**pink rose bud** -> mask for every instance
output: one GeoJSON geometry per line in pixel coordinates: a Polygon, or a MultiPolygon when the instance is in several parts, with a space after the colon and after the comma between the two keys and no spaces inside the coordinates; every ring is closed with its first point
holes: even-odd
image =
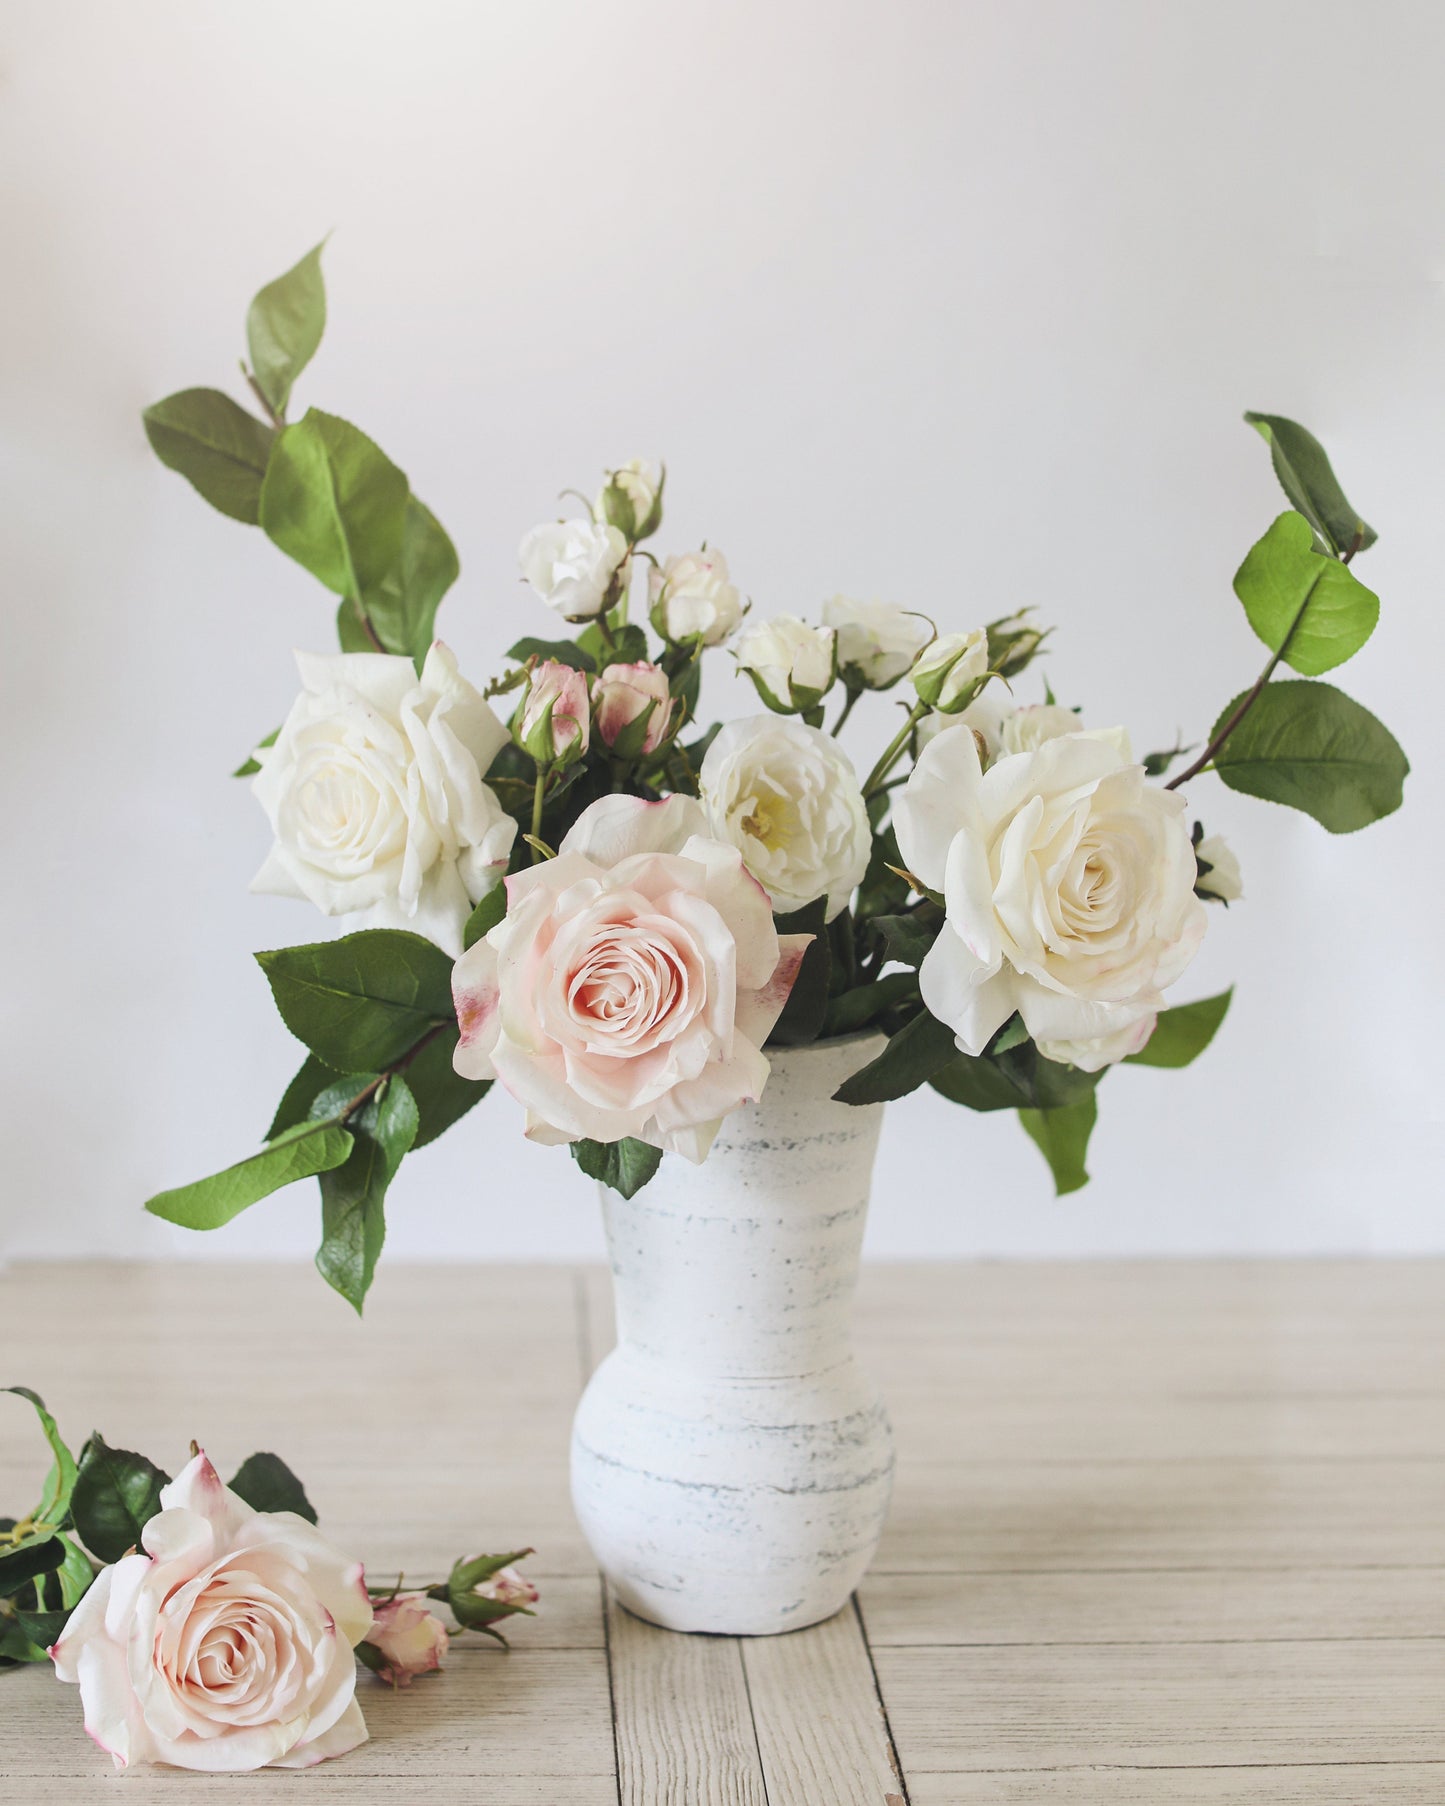
{"type": "Polygon", "coordinates": [[[414,1676],[439,1669],[449,1644],[448,1632],[437,1617],[425,1607],[423,1593],[397,1594],[377,1605],[372,1626],[365,1641],[383,1658],[375,1670],[380,1678],[394,1686],[407,1686],[414,1676]]]}
{"type": "Polygon", "coordinates": [[[586,677],[582,672],[556,660],[543,660],[534,666],[513,720],[513,733],[517,743],[541,765],[570,764],[583,757],[589,745],[589,701],[586,677]]]}
{"type": "Polygon", "coordinates": [[[540,1596],[538,1588],[514,1567],[504,1567],[487,1579],[477,1584],[473,1590],[477,1596],[505,1605],[521,1608],[536,1604],[540,1596]]]}
{"type": "Polygon", "coordinates": [[[658,665],[645,662],[609,665],[601,672],[593,691],[594,726],[604,742],[623,756],[635,757],[655,751],[665,737],[673,711],[668,676],[658,665]]]}

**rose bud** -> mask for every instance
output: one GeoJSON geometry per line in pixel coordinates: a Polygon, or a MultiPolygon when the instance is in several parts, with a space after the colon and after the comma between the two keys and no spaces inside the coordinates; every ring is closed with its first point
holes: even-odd
{"type": "Polygon", "coordinates": [[[642,660],[636,663],[607,665],[595,682],[592,699],[594,725],[601,740],[621,758],[634,758],[654,752],[667,736],[673,713],[673,701],[666,672],[656,665],[642,660]]]}
{"type": "Polygon", "coordinates": [[[823,623],[836,631],[838,668],[849,690],[885,690],[907,674],[933,633],[928,620],[890,603],[858,601],[838,594],[823,606],[823,623]]]}
{"type": "Polygon", "coordinates": [[[572,622],[590,619],[602,612],[620,588],[622,568],[627,560],[628,542],[621,531],[606,522],[569,520],[542,524],[523,537],[518,554],[523,575],[542,600],[572,622]]]}
{"type": "Polygon", "coordinates": [[[596,516],[620,531],[631,544],[655,534],[661,523],[665,467],[659,460],[634,458],[616,470],[607,473],[607,482],[598,497],[594,510],[596,516]]]}
{"type": "Polygon", "coordinates": [[[782,616],[749,628],[739,640],[734,652],[739,665],[752,679],[759,696],[771,711],[782,714],[803,713],[816,707],[836,677],[836,636],[831,628],[814,628],[794,617],[782,616]]]}
{"type": "Polygon", "coordinates": [[[970,632],[946,635],[935,639],[921,652],[909,677],[921,701],[941,713],[954,714],[966,708],[980,689],[988,668],[988,641],[985,629],[975,629],[970,632]]]}
{"type": "Polygon", "coordinates": [[[509,1566],[501,1569],[489,1578],[478,1583],[472,1590],[477,1597],[490,1600],[520,1610],[536,1605],[540,1597],[539,1588],[515,1568],[509,1566]]]}
{"type": "Polygon", "coordinates": [[[1243,897],[1241,868],[1237,857],[1222,836],[1212,835],[1197,839],[1195,846],[1197,874],[1194,894],[1207,901],[1219,901],[1226,905],[1243,897]]]}
{"type": "Polygon", "coordinates": [[[379,1678],[393,1686],[407,1686],[414,1676],[438,1670],[449,1645],[449,1634],[439,1619],[425,1607],[423,1593],[398,1594],[376,1606],[372,1626],[365,1643],[379,1660],[363,1657],[379,1678]]]}
{"type": "Polygon", "coordinates": [[[670,644],[714,646],[726,640],[741,622],[744,610],[740,593],[730,581],[727,559],[714,547],[697,552],[671,556],[661,568],[654,566],[649,570],[650,619],[655,630],[670,644]]]}
{"type": "Polygon", "coordinates": [[[1048,630],[1038,629],[1027,623],[1021,614],[990,624],[988,629],[989,663],[1004,678],[1016,676],[1027,667],[1047,636],[1048,630]]]}
{"type": "Polygon", "coordinates": [[[531,669],[526,687],[512,719],[512,739],[542,767],[570,765],[586,753],[589,742],[589,702],[586,677],[582,672],[555,660],[543,660],[531,669]]]}

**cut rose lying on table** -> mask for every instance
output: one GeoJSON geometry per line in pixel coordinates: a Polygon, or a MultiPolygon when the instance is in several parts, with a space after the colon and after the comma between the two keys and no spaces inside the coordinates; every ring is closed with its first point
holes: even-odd
{"type": "Polygon", "coordinates": [[[462,1559],[444,1580],[422,1590],[368,1587],[362,1565],[323,1538],[301,1483],[274,1454],[252,1455],[227,1486],[194,1443],[191,1459],[173,1481],[143,1455],[111,1447],[96,1434],[74,1458],[41,1399],[27,1388],[10,1388],[32,1403],[53,1455],[39,1505],[21,1521],[0,1520],[0,1669],[51,1658],[58,1678],[79,1685],[86,1731],[121,1769],[143,1761],[212,1772],[307,1767],[355,1748],[368,1734],[356,1692],[358,1660],[393,1687],[440,1668],[452,1635],[471,1629],[505,1643],[497,1624],[535,1605],[539,1591],[513,1566],[531,1550],[462,1559]],[[425,1601],[447,1604],[456,1623],[450,1632],[425,1601]]]}
{"type": "MultiPolygon", "coordinates": [[[[1197,744],[1135,757],[1125,730],[1021,690],[1049,636],[1026,611],[957,632],[920,609],[834,596],[811,622],[788,614],[757,622],[716,545],[654,556],[667,483],[661,463],[639,458],[609,473],[586,512],[529,531],[519,549],[523,577],[571,636],[520,640],[484,690],[473,689],[432,631],[438,602],[458,570],[451,542],[396,466],[350,423],[315,410],[288,424],[281,397],[264,395],[264,478],[238,502],[181,431],[211,391],[187,391],[147,412],[153,445],[215,505],[256,525],[339,596],[340,655],[300,657],[302,690],[283,726],[245,765],[275,837],[255,887],[305,898],[343,927],[341,938],[258,954],[282,1017],[307,1050],[257,1154],[213,1177],[152,1198],[149,1210],[191,1228],[214,1228],[285,1183],[320,1176],[323,1275],[359,1308],[382,1245],[384,1196],[403,1156],[448,1129],[497,1081],[520,1105],[529,1138],[568,1145],[582,1170],[631,1195],[668,1156],[703,1160],[721,1121],[766,1085],[770,1049],[871,1029],[888,1044],[836,1094],[861,1106],[923,1086],[973,1110],[1016,1109],[1064,1192],[1081,1185],[1100,1076],[1118,1063],[1183,1067],[1210,1042],[1230,993],[1171,1007],[1167,997],[1201,945],[1207,909],[1243,895],[1237,859],[1192,809],[1205,774],[1349,833],[1398,808],[1408,763],[1385,727],[1320,675],[1354,654],[1374,630],[1379,603],[1350,567],[1376,536],[1347,501],[1317,440],[1284,417],[1253,415],[1289,504],[1242,561],[1233,585],[1268,660],[1197,744]],[[728,644],[761,709],[723,726],[698,722],[700,679],[728,644]],[[862,740],[865,703],[893,689],[902,701],[862,779],[839,736],[862,740]]],[[[321,291],[317,256],[272,288],[298,306],[321,291]]]]}

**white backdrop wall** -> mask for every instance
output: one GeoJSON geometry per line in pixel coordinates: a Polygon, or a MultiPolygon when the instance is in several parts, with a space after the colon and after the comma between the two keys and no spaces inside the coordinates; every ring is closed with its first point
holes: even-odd
{"type": "MultiPolygon", "coordinates": [[[[1423,4],[1053,3],[442,4],[442,0],[6,0],[0,94],[6,314],[0,419],[4,466],[4,1193],[0,1248],[16,1254],[275,1254],[314,1245],[314,1187],[279,1194],[217,1238],[193,1238],[141,1216],[142,1198],[247,1152],[297,1058],[248,952],[322,931],[305,906],[246,894],[267,839],[256,803],[225,775],[292,697],[291,646],[329,646],[328,597],[259,535],[215,514],[149,455],[137,418],[144,403],[194,383],[233,387],[248,295],[331,228],[329,335],[298,396],[356,419],[392,453],[453,533],[465,566],[439,627],[479,681],[514,635],[550,625],[516,580],[515,543],[561,490],[638,451],[670,460],[666,546],[718,542],[761,611],[809,611],[834,590],[899,599],[959,628],[1029,603],[1059,627],[1051,681],[1097,725],[1127,720],[1141,749],[1197,735],[1262,661],[1229,587],[1239,557],[1282,505],[1242,407],[1285,411],[1315,428],[1382,539],[1360,570],[1385,599],[1380,629],[1345,681],[1395,729],[1416,764],[1404,814],[1351,839],[1200,780],[1191,800],[1239,849],[1249,898],[1213,926],[1180,997],[1239,983],[1228,1025],[1191,1075],[1125,1070],[1104,1085],[1089,1190],[1061,1202],[1012,1118],[971,1118],[927,1093],[891,1107],[870,1240],[874,1254],[1442,1249],[1440,1186],[1441,501],[1445,491],[1445,133],[1442,13],[1423,4]]],[[[594,1206],[564,1153],[528,1147],[503,1096],[406,1166],[393,1192],[391,1255],[566,1256],[598,1250],[594,1206]]],[[[728,674],[712,700],[737,714],[749,699],[728,674]]],[[[881,703],[854,746],[884,731],[881,703]]]]}

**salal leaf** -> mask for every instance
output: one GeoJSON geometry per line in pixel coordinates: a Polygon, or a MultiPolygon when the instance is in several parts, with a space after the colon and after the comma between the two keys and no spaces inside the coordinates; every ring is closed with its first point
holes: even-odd
{"type": "Polygon", "coordinates": [[[530,659],[559,662],[573,668],[591,673],[596,671],[596,660],[576,642],[570,640],[548,641],[533,637],[526,637],[515,642],[507,651],[505,657],[517,663],[524,663],[530,659]]]}
{"type": "Polygon", "coordinates": [[[913,972],[889,974],[836,996],[829,1002],[822,1032],[829,1037],[850,1034],[863,1028],[893,1007],[918,1000],[918,980],[913,972]]]}
{"type": "Polygon", "coordinates": [[[803,910],[775,917],[778,934],[812,934],[812,939],[805,951],[786,1002],[767,1039],[767,1045],[788,1046],[805,1044],[816,1040],[822,1031],[828,1007],[833,965],[829,938],[825,931],[826,899],[820,899],[803,910]]]}
{"type": "Polygon", "coordinates": [[[1127,1057],[1126,1062],[1168,1068],[1179,1068],[1190,1064],[1208,1046],[1224,1019],[1232,998],[1231,988],[1212,997],[1161,1011],[1149,1041],[1141,1051],[1127,1057]]]}
{"type": "Polygon", "coordinates": [[[163,464],[181,474],[215,509],[248,525],[259,523],[262,486],[275,436],[273,430],[219,390],[195,387],[172,395],[146,409],[141,417],[149,443],[163,464]]]}
{"type": "Polygon", "coordinates": [[[253,377],[275,414],[284,414],[294,382],[313,357],[322,339],[326,318],[325,290],[320,261],[324,239],[282,276],[260,290],[251,302],[247,319],[247,339],[253,377]]]}
{"type": "Polygon", "coordinates": [[[375,631],[388,652],[410,655],[420,670],[434,637],[436,612],[441,601],[460,573],[459,559],[452,541],[430,511],[414,496],[407,497],[400,561],[370,598],[368,610],[375,631]]]}
{"type": "Polygon", "coordinates": [[[939,913],[931,909],[926,912],[880,915],[873,917],[873,925],[882,936],[887,959],[915,968],[919,967],[936,940],[940,929],[939,913]]]}
{"type": "Polygon", "coordinates": [[[957,1052],[954,1032],[925,1009],[892,1037],[879,1055],[844,1082],[834,1094],[835,1100],[854,1105],[880,1103],[905,1095],[931,1079],[957,1052]]]}
{"type": "MultiPolygon", "coordinates": [[[[1214,767],[1229,788],[1302,810],[1334,834],[1352,832],[1393,812],[1400,806],[1409,763],[1392,735],[1376,717],[1338,689],[1324,683],[1302,680],[1268,684],[1215,757],[1214,767]]],[[[1226,706],[1214,728],[1217,735],[1242,700],[1242,695],[1226,706]]]]}
{"type": "Polygon", "coordinates": [[[406,477],[364,433],[343,419],[312,408],[300,422],[285,427],[276,439],[261,491],[260,523],[272,541],[336,594],[368,607],[401,557],[409,490],[406,477]]]}
{"type": "Polygon", "coordinates": [[[1370,547],[1377,539],[1376,533],[1347,501],[1320,442],[1302,426],[1286,417],[1247,411],[1243,419],[1257,430],[1270,447],[1273,469],[1291,505],[1304,515],[1330,552],[1337,554],[1370,547]]]}
{"type": "Polygon", "coordinates": [[[284,1186],[339,1166],[351,1154],[352,1138],[344,1128],[334,1123],[302,1123],[279,1135],[257,1153],[215,1175],[157,1195],[146,1201],[145,1210],[170,1222],[198,1231],[220,1228],[245,1209],[284,1186]]]}
{"type": "Polygon", "coordinates": [[[1075,1102],[1044,1110],[1024,1109],[1019,1112],[1020,1123],[1047,1159],[1054,1178],[1056,1194],[1061,1196],[1081,1188],[1089,1181],[1085,1161],[1089,1139],[1096,1120],[1098,1102],[1092,1089],[1075,1102]]]}
{"type": "Polygon", "coordinates": [[[348,1120],[354,1144],[345,1163],[321,1175],[323,1237],[315,1259],[319,1273],[360,1314],[385,1239],[385,1194],[402,1160],[415,1141],[419,1125],[418,1108],[406,1081],[395,1075],[348,1120]]]}
{"type": "MultiPolygon", "coordinates": [[[[337,1081],[337,1072],[313,1056],[309,1055],[286,1089],[273,1117],[265,1138],[268,1142],[273,1141],[284,1132],[313,1118],[312,1106],[318,1096],[337,1081]]],[[[367,1074],[361,1084],[368,1082],[376,1074],[367,1074]]]]}
{"type": "Polygon", "coordinates": [[[315,1525],[319,1521],[300,1481],[286,1463],[273,1453],[257,1452],[247,1458],[229,1483],[229,1488],[257,1512],[293,1512],[315,1525]]]}
{"type": "Polygon", "coordinates": [[[1245,557],[1234,579],[1234,588],[1257,635],[1271,651],[1282,651],[1283,661],[1305,676],[1316,676],[1346,661],[1366,643],[1378,622],[1379,600],[1339,560],[1314,551],[1314,536],[1309,523],[1298,511],[1281,514],[1245,557]]]}
{"type": "Polygon", "coordinates": [[[431,942],[407,931],[372,928],[332,941],[261,952],[255,956],[270,984],[276,1005],[287,1026],[319,1059],[339,1073],[382,1070],[394,1064],[430,1030],[454,1019],[451,991],[452,960],[431,942]]]}
{"type": "Polygon", "coordinates": [[[144,1527],[161,1508],[160,1494],[170,1477],[141,1453],[109,1447],[98,1432],[91,1435],[82,1452],[73,1499],[73,1513],[76,1535],[101,1563],[112,1564],[140,1543],[144,1527]]]}
{"type": "Polygon", "coordinates": [[[661,1149],[630,1137],[615,1143],[605,1144],[585,1139],[569,1143],[569,1151],[581,1170],[589,1177],[605,1184],[625,1198],[631,1198],[648,1183],[658,1170],[662,1157],[661,1149]]]}
{"type": "Polygon", "coordinates": [[[930,1078],[933,1088],[956,1103],[981,1112],[1007,1108],[1049,1110],[1071,1105],[1092,1092],[1101,1075],[1045,1059],[1026,1035],[1020,1040],[1010,1023],[1005,1025],[985,1056],[958,1054],[930,1078]]]}
{"type": "Polygon", "coordinates": [[[42,1488],[40,1500],[31,1516],[37,1523],[59,1526],[68,1508],[77,1470],[75,1458],[61,1436],[55,1420],[38,1394],[26,1386],[12,1386],[0,1389],[25,1399],[34,1409],[52,1454],[52,1465],[42,1488]]]}

